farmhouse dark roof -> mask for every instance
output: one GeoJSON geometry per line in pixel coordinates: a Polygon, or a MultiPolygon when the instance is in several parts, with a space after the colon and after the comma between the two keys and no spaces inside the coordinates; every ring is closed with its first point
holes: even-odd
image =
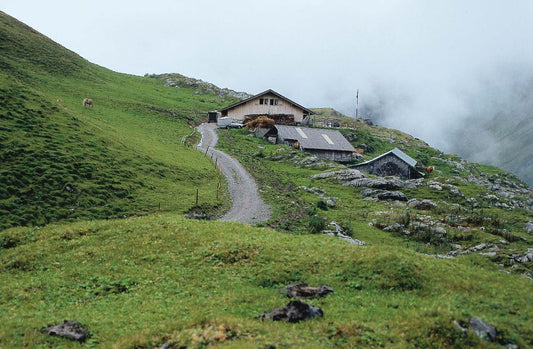
{"type": "Polygon", "coordinates": [[[276,96],[281,99],[282,99],[296,107],[297,107],[301,109],[308,114],[311,115],[315,114],[314,112],[309,109],[306,108],[297,103],[282,95],[271,89],[269,89],[265,91],[253,96],[235,103],[228,106],[221,110],[221,112],[223,112],[245,103],[249,101],[253,100],[267,94],[272,94],[276,96]]]}
{"type": "Polygon", "coordinates": [[[373,162],[390,154],[394,155],[412,167],[416,167],[417,161],[409,156],[399,149],[395,148],[377,157],[362,163],[355,165],[358,166],[368,164],[373,162]]]}
{"type": "Polygon", "coordinates": [[[278,125],[274,125],[278,132],[278,138],[285,140],[295,140],[299,142],[301,148],[306,149],[328,150],[337,151],[345,151],[354,152],[355,148],[349,143],[339,131],[316,128],[312,128],[278,125]]]}

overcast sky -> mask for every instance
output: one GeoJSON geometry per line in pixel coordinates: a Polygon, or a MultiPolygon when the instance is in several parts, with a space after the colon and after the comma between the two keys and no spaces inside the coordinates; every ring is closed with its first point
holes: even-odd
{"type": "Polygon", "coordinates": [[[271,88],[307,107],[333,107],[349,115],[355,113],[355,90],[360,89],[360,107],[372,107],[380,124],[400,129],[416,136],[445,151],[453,149],[449,135],[470,108],[482,110],[477,104],[489,105],[506,92],[515,78],[533,77],[533,0],[519,0],[386,0],[361,1],[355,0],[272,0],[268,1],[220,0],[155,0],[151,1],[95,0],[90,1],[54,0],[40,1],[2,0],[2,10],[92,62],[119,72],[134,74],[176,72],[236,90],[254,94],[271,88]],[[485,85],[491,85],[490,93],[485,91],[485,85]]]}

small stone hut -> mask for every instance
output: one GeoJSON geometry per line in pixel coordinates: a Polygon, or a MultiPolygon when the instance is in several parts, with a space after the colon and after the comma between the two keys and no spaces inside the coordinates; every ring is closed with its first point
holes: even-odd
{"type": "Polygon", "coordinates": [[[368,161],[352,166],[350,167],[355,169],[382,177],[391,176],[396,176],[408,179],[414,179],[424,177],[421,173],[416,170],[417,161],[406,154],[398,148],[395,148],[390,151],[368,161]]]}

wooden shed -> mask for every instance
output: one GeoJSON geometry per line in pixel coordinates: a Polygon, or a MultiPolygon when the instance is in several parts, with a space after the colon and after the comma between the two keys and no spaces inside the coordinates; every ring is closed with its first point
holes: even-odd
{"type": "Polygon", "coordinates": [[[314,112],[270,89],[249,98],[233,104],[221,110],[221,115],[230,117],[235,120],[239,120],[245,123],[248,121],[260,116],[267,116],[275,120],[276,124],[295,125],[302,124],[308,116],[314,114],[314,112]]]}
{"type": "Polygon", "coordinates": [[[290,145],[296,148],[313,154],[319,157],[341,162],[346,162],[352,160],[354,155],[355,149],[344,137],[339,131],[316,128],[299,127],[283,125],[275,125],[263,136],[268,139],[275,139],[277,144],[285,144],[290,145]]]}
{"type": "Polygon", "coordinates": [[[406,154],[398,148],[395,148],[390,151],[368,161],[352,166],[351,167],[361,171],[383,177],[388,176],[397,176],[402,178],[411,179],[420,178],[424,175],[416,170],[417,161],[406,154]]]}

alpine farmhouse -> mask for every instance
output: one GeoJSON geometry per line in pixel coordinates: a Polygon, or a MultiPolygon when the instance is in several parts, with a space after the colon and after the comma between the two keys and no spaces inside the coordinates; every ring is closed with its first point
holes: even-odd
{"type": "Polygon", "coordinates": [[[271,89],[270,89],[251,97],[233,104],[225,108],[220,111],[222,117],[229,117],[235,120],[245,123],[260,116],[267,116],[272,119],[278,124],[293,125],[299,125],[305,122],[308,116],[314,114],[314,112],[287,98],[271,89]]]}

